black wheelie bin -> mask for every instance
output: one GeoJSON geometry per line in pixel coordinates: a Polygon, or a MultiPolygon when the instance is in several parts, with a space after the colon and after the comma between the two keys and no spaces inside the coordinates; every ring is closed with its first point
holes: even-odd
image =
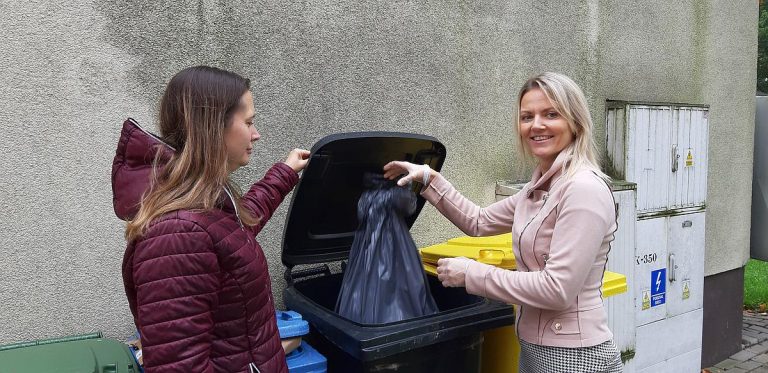
{"type": "MultiPolygon", "coordinates": [[[[392,160],[403,160],[427,165],[439,171],[446,157],[445,147],[435,138],[422,135],[386,132],[335,133],[323,138],[312,147],[310,161],[293,195],[284,232],[282,260],[286,267],[284,301],[287,307],[302,314],[312,327],[306,340],[328,359],[328,372],[457,372],[466,373],[479,372],[484,330],[513,325],[514,319],[512,306],[467,294],[463,288],[444,288],[433,276],[429,276],[429,287],[440,310],[436,314],[385,324],[360,324],[341,317],[334,310],[344,274],[330,268],[344,268],[358,223],[357,218],[357,202],[363,191],[363,175],[367,172],[381,173],[383,165],[392,160]]],[[[419,195],[416,210],[406,221],[411,228],[425,202],[419,195]]],[[[414,183],[414,191],[422,186],[414,183]]]]}

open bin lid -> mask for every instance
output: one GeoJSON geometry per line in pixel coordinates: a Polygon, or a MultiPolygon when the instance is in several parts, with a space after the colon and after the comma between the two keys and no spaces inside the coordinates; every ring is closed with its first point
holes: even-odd
{"type": "MultiPolygon", "coordinates": [[[[383,166],[393,160],[409,161],[418,164],[428,164],[432,169],[440,171],[446,156],[445,146],[435,138],[426,135],[392,132],[359,132],[329,135],[318,141],[312,148],[309,162],[293,194],[284,231],[282,257],[283,264],[290,268],[299,264],[323,263],[347,259],[358,226],[357,205],[363,190],[363,177],[366,172],[383,174],[383,166]]],[[[405,220],[410,229],[426,201],[417,192],[417,207],[414,213],[405,220]]],[[[422,186],[418,183],[413,184],[414,192],[422,186]]]]}

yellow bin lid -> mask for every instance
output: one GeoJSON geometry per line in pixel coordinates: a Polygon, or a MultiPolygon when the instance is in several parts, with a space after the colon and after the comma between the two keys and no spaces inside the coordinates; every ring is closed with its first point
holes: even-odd
{"type": "MultiPolygon", "coordinates": [[[[605,270],[601,289],[603,297],[605,298],[624,293],[627,291],[626,277],[621,274],[605,270]]],[[[423,263],[424,269],[426,273],[433,276],[437,276],[436,266],[429,263],[423,263]]]]}
{"type": "Polygon", "coordinates": [[[419,250],[424,263],[436,265],[438,260],[442,258],[459,257],[466,257],[482,263],[492,265],[506,269],[516,269],[515,257],[512,251],[512,244],[511,233],[501,235],[486,237],[469,237],[467,236],[455,238],[443,243],[423,248],[419,250]]]}
{"type": "MultiPolygon", "coordinates": [[[[512,237],[511,233],[501,235],[485,237],[474,237],[464,236],[451,239],[443,243],[426,247],[419,250],[425,270],[429,275],[437,276],[436,269],[437,261],[442,258],[457,257],[463,256],[485,264],[493,265],[504,269],[513,270],[517,267],[512,249],[512,237]]],[[[627,291],[626,276],[615,272],[605,271],[603,279],[602,290],[603,298],[621,294],[627,291]]]]}
{"type": "Polygon", "coordinates": [[[501,234],[501,235],[482,237],[476,237],[464,236],[451,239],[445,242],[450,245],[467,246],[475,246],[499,248],[507,248],[511,250],[512,246],[513,246],[511,233],[501,234]]]}
{"type": "Polygon", "coordinates": [[[604,298],[624,293],[627,291],[627,283],[625,275],[609,271],[605,271],[603,278],[602,286],[601,290],[604,298]]]}

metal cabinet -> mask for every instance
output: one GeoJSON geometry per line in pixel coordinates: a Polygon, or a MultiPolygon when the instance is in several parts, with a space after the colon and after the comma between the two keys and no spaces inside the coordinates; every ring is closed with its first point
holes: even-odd
{"type": "Polygon", "coordinates": [[[706,199],[708,136],[708,108],[704,106],[677,104],[656,104],[608,101],[606,119],[608,171],[612,177],[637,184],[636,203],[637,214],[635,251],[633,261],[635,283],[630,285],[635,295],[634,303],[636,334],[636,352],[630,370],[642,372],[696,372],[700,370],[703,304],[705,215],[706,199]]]}
{"type": "Polygon", "coordinates": [[[703,106],[687,106],[667,104],[661,105],[637,104],[613,101],[608,103],[606,117],[609,173],[615,178],[637,183],[637,210],[640,217],[662,212],[683,212],[687,210],[703,209],[705,205],[707,180],[708,118],[708,109],[703,106]]]}

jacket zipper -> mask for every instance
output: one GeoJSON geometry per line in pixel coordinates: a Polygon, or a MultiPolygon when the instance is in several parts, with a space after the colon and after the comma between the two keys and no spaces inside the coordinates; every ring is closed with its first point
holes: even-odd
{"type": "MultiPolygon", "coordinates": [[[[240,218],[239,211],[235,199],[229,190],[225,185],[224,190],[228,196],[233,205],[235,212],[236,218],[240,227],[242,231],[245,231],[243,224],[240,218]]],[[[250,373],[261,373],[258,367],[255,363],[251,362],[248,366],[250,373]]],[[[254,243],[251,239],[249,233],[248,235],[246,231],[246,239],[251,246],[255,247],[254,243]]],[[[268,296],[270,301],[272,301],[272,296],[271,291],[268,291],[268,296]]]]}
{"type": "MultiPolygon", "coordinates": [[[[552,190],[562,177],[562,175],[557,177],[557,179],[553,181],[550,185],[549,191],[544,195],[543,200],[542,206],[540,208],[536,213],[527,223],[521,232],[518,241],[518,247],[520,248],[521,256],[521,260],[526,267],[528,267],[523,257],[523,253],[522,248],[521,241],[525,231],[528,227],[535,219],[540,213],[546,205],[547,202],[552,190]]],[[[537,256],[533,253],[534,258],[537,256]]]]}
{"type": "MultiPolygon", "coordinates": [[[[523,236],[525,231],[532,222],[540,213],[543,209],[543,208],[546,204],[547,199],[545,196],[544,201],[544,202],[540,208],[537,212],[529,221],[525,226],[521,232],[521,233],[518,238],[518,247],[520,248],[521,254],[521,258],[520,258],[524,265],[529,268],[524,259],[521,242],[522,236],[523,236]]],[[[535,258],[535,254],[534,252],[534,256],[535,258]]]]}
{"type": "Polygon", "coordinates": [[[240,227],[244,232],[244,227],[240,218],[240,217],[237,204],[233,196],[227,187],[225,185],[224,190],[228,196],[232,203],[234,208],[236,217],[240,227]]]}
{"type": "MultiPolygon", "coordinates": [[[[520,258],[524,265],[528,268],[530,268],[525,262],[523,253],[522,249],[521,240],[524,233],[527,228],[543,209],[546,204],[546,197],[544,202],[539,210],[529,221],[523,229],[518,239],[518,247],[520,248],[521,258],[520,258]]],[[[523,305],[521,304],[519,308],[520,312],[519,316],[515,325],[515,331],[517,336],[520,336],[519,329],[519,323],[522,319],[523,313],[523,305]]]]}
{"type": "MultiPolygon", "coordinates": [[[[533,221],[538,216],[545,206],[551,192],[556,184],[556,183],[560,181],[562,175],[555,180],[551,183],[548,192],[544,196],[542,205],[535,215],[530,219],[521,232],[518,241],[518,247],[520,248],[521,258],[522,263],[529,269],[531,268],[525,263],[521,241],[525,231],[528,227],[533,221]]],[[[520,314],[515,325],[516,333],[518,337],[520,336],[519,329],[519,321],[522,320],[523,312],[523,305],[521,304],[519,308],[520,310],[520,314]]],[[[533,253],[534,259],[536,258],[535,253],[533,253]]]]}
{"type": "MultiPolygon", "coordinates": [[[[227,187],[225,185],[224,190],[230,199],[233,205],[235,212],[236,217],[238,221],[240,228],[244,233],[245,231],[244,226],[240,218],[239,211],[237,205],[233,196],[227,187]]],[[[255,249],[255,241],[251,239],[250,234],[246,232],[246,239],[251,247],[255,249]]],[[[267,290],[271,290],[267,292],[270,301],[273,301],[271,289],[267,290]]]]}

